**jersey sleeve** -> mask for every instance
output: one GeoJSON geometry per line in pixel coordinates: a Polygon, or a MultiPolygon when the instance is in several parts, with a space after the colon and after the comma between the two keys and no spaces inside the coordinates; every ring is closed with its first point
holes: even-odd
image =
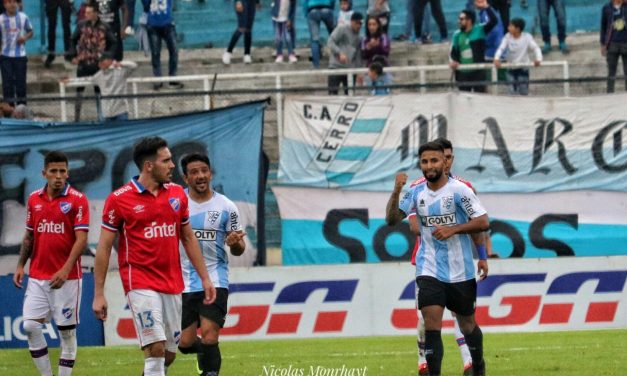
{"type": "Polygon", "coordinates": [[[115,197],[112,193],[107,199],[103,210],[101,227],[105,230],[113,232],[117,232],[122,226],[122,221],[121,214],[118,209],[115,197]]]}
{"type": "Polygon", "coordinates": [[[404,212],[407,216],[413,212],[415,216],[415,205],[414,203],[415,189],[411,189],[410,191],[406,192],[404,196],[402,198],[399,203],[399,209],[404,212]]]}
{"type": "Polygon", "coordinates": [[[189,201],[187,195],[182,191],[183,192],[181,196],[181,226],[191,223],[190,222],[189,201]]]}
{"type": "Polygon", "coordinates": [[[233,203],[231,202],[229,206],[229,212],[228,225],[227,232],[236,231],[240,231],[242,230],[242,226],[240,220],[240,218],[237,206],[233,203]]]}
{"type": "Polygon", "coordinates": [[[84,193],[77,201],[77,206],[75,210],[74,225],[74,231],[88,231],[89,229],[90,214],[89,211],[89,203],[84,193]]]}
{"type": "Polygon", "coordinates": [[[34,227],[33,226],[33,221],[31,203],[32,203],[31,198],[29,198],[26,207],[27,211],[26,216],[26,221],[25,226],[26,230],[31,231],[33,231],[34,227]]]}
{"type": "Polygon", "coordinates": [[[459,191],[460,196],[460,200],[459,205],[469,218],[475,218],[483,215],[487,213],[485,209],[473,191],[465,185],[462,185],[459,191]]]}

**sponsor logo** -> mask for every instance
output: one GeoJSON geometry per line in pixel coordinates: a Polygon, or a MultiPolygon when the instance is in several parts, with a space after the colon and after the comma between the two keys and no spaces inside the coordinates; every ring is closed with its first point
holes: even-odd
{"type": "Polygon", "coordinates": [[[180,200],[177,198],[169,198],[169,202],[171,206],[174,211],[178,211],[180,208],[180,200]]]}
{"type": "Polygon", "coordinates": [[[71,190],[70,193],[71,194],[80,198],[84,197],[83,196],[83,194],[77,191],[73,190],[71,190]]]}
{"type": "Polygon", "coordinates": [[[468,216],[472,217],[472,215],[476,213],[475,209],[472,207],[472,203],[470,199],[466,196],[463,196],[461,199],[462,204],[464,208],[464,209],[468,215],[468,216]]]}
{"type": "Polygon", "coordinates": [[[40,204],[38,204],[34,206],[34,210],[37,211],[41,211],[42,209],[42,205],[40,204]]]}
{"type": "Polygon", "coordinates": [[[73,312],[74,312],[73,308],[63,308],[62,311],[63,316],[67,319],[69,319],[73,316],[73,312]]]}
{"type": "Polygon", "coordinates": [[[119,196],[124,193],[132,189],[130,185],[127,185],[113,192],[114,196],[119,196]]]}
{"type": "Polygon", "coordinates": [[[176,237],[176,226],[174,223],[170,224],[165,223],[159,224],[156,222],[152,222],[151,226],[144,228],[144,237],[147,239],[157,238],[176,237]]]}
{"type": "Polygon", "coordinates": [[[198,240],[209,241],[215,241],[217,236],[217,231],[215,230],[199,230],[193,229],[195,235],[198,240]]]}
{"type": "Polygon", "coordinates": [[[59,223],[56,223],[53,221],[48,222],[48,221],[44,219],[38,224],[37,228],[37,232],[42,233],[63,234],[65,233],[64,228],[64,224],[63,222],[59,223]]]}
{"type": "Polygon", "coordinates": [[[428,227],[441,226],[447,226],[452,225],[457,223],[456,216],[455,212],[450,214],[420,217],[423,225],[428,227]]]}
{"type": "Polygon", "coordinates": [[[71,209],[72,208],[72,204],[68,202],[60,202],[60,209],[63,214],[67,214],[71,209]]]}
{"type": "Polygon", "coordinates": [[[139,213],[144,211],[145,207],[142,205],[138,205],[133,208],[133,211],[134,209],[135,213],[139,213]]]}
{"type": "Polygon", "coordinates": [[[109,220],[108,220],[110,224],[113,224],[115,220],[115,210],[110,210],[107,214],[109,220]]]}
{"type": "Polygon", "coordinates": [[[230,215],[230,229],[231,231],[235,231],[239,230],[238,218],[238,214],[235,212],[231,212],[230,215]]]}
{"type": "Polygon", "coordinates": [[[425,207],[425,204],[424,199],[421,199],[419,203],[419,207],[425,207]]]}
{"type": "Polygon", "coordinates": [[[81,222],[83,219],[83,207],[82,205],[78,207],[77,217],[76,215],[76,217],[77,221],[81,222]]]}

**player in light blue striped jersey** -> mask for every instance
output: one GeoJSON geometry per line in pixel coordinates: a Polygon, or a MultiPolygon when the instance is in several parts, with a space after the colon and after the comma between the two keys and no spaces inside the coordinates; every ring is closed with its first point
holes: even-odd
{"type": "MultiPolygon", "coordinates": [[[[454,312],[471,354],[474,375],[485,375],[482,333],[475,320],[476,284],[473,260],[473,240],[469,234],[488,230],[489,223],[486,211],[470,188],[445,174],[445,165],[444,150],[441,144],[434,142],[428,142],[419,148],[420,167],[426,179],[425,183],[417,185],[405,195],[399,205],[400,193],[407,180],[407,175],[402,173],[397,176],[394,188],[386,209],[386,220],[388,224],[393,225],[399,222],[411,212],[415,210],[419,219],[422,239],[416,262],[416,281],[419,289],[418,304],[425,321],[425,351],[430,375],[440,375],[443,350],[441,337],[442,319],[445,307],[454,312]]],[[[486,278],[488,271],[486,245],[479,245],[477,249],[480,258],[477,267],[480,279],[486,278]]]]}
{"type": "Polygon", "coordinates": [[[244,233],[239,220],[239,215],[236,205],[225,196],[211,189],[212,172],[209,158],[205,155],[193,153],[186,156],[181,160],[181,166],[188,189],[190,220],[192,228],[200,244],[205,263],[210,277],[216,288],[216,301],[209,305],[203,304],[203,291],[200,279],[185,253],[181,251],[181,262],[185,287],[183,293],[182,331],[179,349],[183,354],[197,353],[199,374],[203,376],[218,375],[221,364],[221,356],[218,344],[220,329],[224,326],[227,310],[229,279],[228,256],[225,245],[229,247],[232,255],[239,256],[245,251],[244,233]],[[201,336],[197,337],[197,330],[200,326],[201,336]]]}

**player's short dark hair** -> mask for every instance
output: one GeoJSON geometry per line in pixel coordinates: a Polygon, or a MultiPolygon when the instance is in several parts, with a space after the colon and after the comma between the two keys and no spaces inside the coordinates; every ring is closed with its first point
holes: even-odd
{"type": "Polygon", "coordinates": [[[379,76],[383,74],[383,65],[377,62],[374,62],[370,65],[369,70],[377,74],[377,76],[379,76]]]}
{"type": "Polygon", "coordinates": [[[47,153],[46,154],[44,158],[44,170],[51,163],[61,162],[66,164],[67,165],[70,163],[66,154],[60,151],[51,151],[47,153]]]}
{"type": "Polygon", "coordinates": [[[510,24],[517,28],[521,31],[523,31],[525,28],[526,23],[525,23],[524,19],[520,18],[514,18],[510,20],[510,24]]]}
{"type": "Polygon", "coordinates": [[[471,20],[473,24],[476,22],[476,15],[474,11],[472,11],[465,9],[466,10],[462,10],[461,13],[464,14],[467,19],[471,20]]]}
{"type": "Polygon", "coordinates": [[[451,141],[445,138],[441,137],[438,138],[432,141],[442,145],[443,149],[449,149],[453,150],[453,146],[451,141]]]}
{"type": "Polygon", "coordinates": [[[208,157],[208,156],[203,154],[197,153],[193,153],[186,155],[181,161],[181,167],[184,175],[187,175],[187,166],[189,163],[197,161],[205,163],[210,169],[211,167],[210,161],[208,157]]]}
{"type": "Polygon", "coordinates": [[[167,141],[160,137],[156,136],[152,137],[147,137],[142,139],[136,143],[133,148],[133,160],[136,165],[141,172],[144,162],[148,159],[154,159],[157,154],[159,149],[163,148],[168,146],[167,141]]]}
{"type": "Polygon", "coordinates": [[[434,141],[430,141],[420,146],[418,152],[419,157],[421,156],[423,152],[428,151],[439,151],[443,153],[444,153],[444,149],[442,145],[439,143],[434,141]]]}

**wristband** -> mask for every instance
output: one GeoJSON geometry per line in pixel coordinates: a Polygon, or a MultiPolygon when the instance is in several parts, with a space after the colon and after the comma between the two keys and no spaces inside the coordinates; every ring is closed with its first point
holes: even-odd
{"type": "Polygon", "coordinates": [[[487,251],[485,245],[477,245],[476,247],[478,255],[480,260],[487,260],[487,251]]]}

